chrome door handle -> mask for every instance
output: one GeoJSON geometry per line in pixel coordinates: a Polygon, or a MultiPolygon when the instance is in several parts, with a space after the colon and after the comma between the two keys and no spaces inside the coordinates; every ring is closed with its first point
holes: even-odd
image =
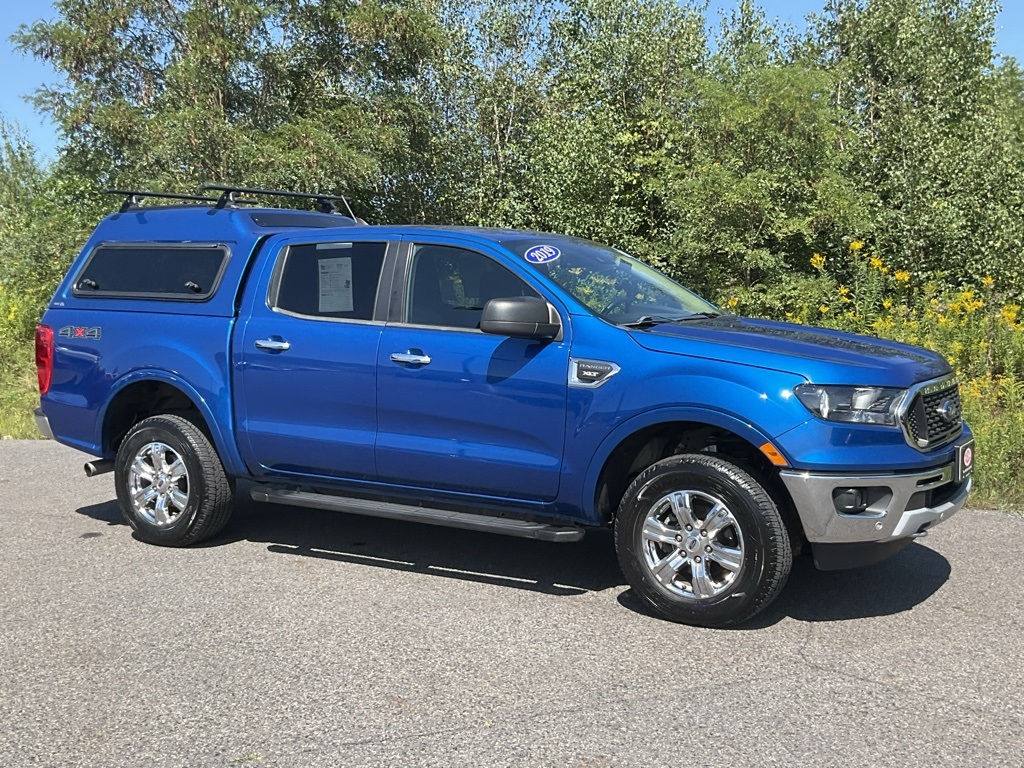
{"type": "Polygon", "coordinates": [[[419,365],[427,365],[431,363],[431,358],[427,355],[408,353],[392,353],[389,358],[394,362],[399,363],[419,365]]]}
{"type": "Polygon", "coordinates": [[[260,349],[279,352],[287,351],[290,347],[290,342],[276,339],[263,339],[255,341],[255,346],[260,349]]]}

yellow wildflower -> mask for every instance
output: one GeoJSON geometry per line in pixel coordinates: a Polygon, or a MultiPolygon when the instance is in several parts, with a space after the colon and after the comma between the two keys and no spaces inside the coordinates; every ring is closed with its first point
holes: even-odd
{"type": "Polygon", "coordinates": [[[820,271],[823,269],[826,260],[825,257],[816,252],[810,260],[810,262],[813,268],[820,271]]]}
{"type": "Polygon", "coordinates": [[[819,312],[823,314],[827,313],[830,311],[830,307],[827,305],[823,304],[819,306],[819,312]]]}
{"type": "Polygon", "coordinates": [[[984,301],[979,298],[975,298],[975,293],[973,289],[967,289],[959,294],[956,300],[950,304],[950,309],[968,314],[972,313],[980,309],[984,306],[984,301]]]}
{"type": "Polygon", "coordinates": [[[892,300],[889,298],[885,298],[887,299],[884,299],[882,304],[884,309],[889,310],[892,308],[893,304],[892,300]]]}
{"type": "Polygon", "coordinates": [[[1020,307],[1019,305],[1010,304],[1005,306],[1000,310],[1000,315],[1003,320],[1010,329],[1014,329],[1016,327],[1016,323],[1020,307]]]}
{"type": "Polygon", "coordinates": [[[856,240],[851,242],[850,246],[850,250],[855,252],[859,251],[863,248],[864,244],[862,241],[856,240]]]}
{"type": "Polygon", "coordinates": [[[897,282],[908,283],[910,279],[910,273],[905,270],[898,270],[894,273],[894,277],[897,282]]]}
{"type": "Polygon", "coordinates": [[[17,314],[18,308],[16,305],[12,305],[8,315],[7,321],[12,322],[15,318],[17,314]]]}
{"type": "Polygon", "coordinates": [[[730,298],[726,303],[728,308],[734,308],[739,305],[738,299],[734,298],[730,298]]]}
{"type": "Polygon", "coordinates": [[[879,271],[883,271],[883,264],[882,260],[878,257],[871,257],[869,261],[871,267],[879,271]]]}
{"type": "Polygon", "coordinates": [[[982,283],[984,287],[988,288],[992,286],[995,280],[990,276],[986,276],[982,278],[982,283]]]}
{"type": "Polygon", "coordinates": [[[838,291],[841,296],[845,296],[849,294],[849,288],[846,286],[841,284],[838,288],[838,291]]]}

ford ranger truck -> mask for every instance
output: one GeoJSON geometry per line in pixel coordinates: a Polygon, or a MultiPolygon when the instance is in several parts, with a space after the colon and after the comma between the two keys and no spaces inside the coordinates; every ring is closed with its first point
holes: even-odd
{"type": "Polygon", "coordinates": [[[142,541],[181,547],[215,536],[228,520],[238,479],[249,481],[254,499],[560,542],[578,541],[587,529],[612,527],[620,567],[637,596],[660,618],[715,628],[746,621],[773,602],[788,577],[794,555],[808,548],[820,570],[868,565],[892,555],[962,508],[971,486],[974,440],[962,417],[957,380],[942,356],[910,346],[853,334],[729,315],[659,272],[616,249],[578,238],[540,232],[454,227],[367,226],[347,215],[238,205],[226,190],[215,203],[157,205],[138,192],[98,225],[54,295],[37,331],[36,350],[41,401],[36,420],[42,432],[95,458],[85,466],[91,475],[111,470],[123,516],[142,541]]]}

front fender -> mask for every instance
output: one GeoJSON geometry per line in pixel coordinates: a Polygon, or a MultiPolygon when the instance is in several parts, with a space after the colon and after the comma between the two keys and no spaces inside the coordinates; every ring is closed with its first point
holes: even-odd
{"type": "Polygon", "coordinates": [[[596,507],[597,488],[602,469],[616,447],[628,437],[645,428],[671,422],[693,422],[725,429],[737,435],[756,447],[760,446],[771,439],[762,429],[729,413],[714,409],[691,406],[676,406],[655,409],[638,414],[618,425],[600,444],[592,458],[585,476],[581,497],[581,506],[585,519],[599,523],[596,507]]]}

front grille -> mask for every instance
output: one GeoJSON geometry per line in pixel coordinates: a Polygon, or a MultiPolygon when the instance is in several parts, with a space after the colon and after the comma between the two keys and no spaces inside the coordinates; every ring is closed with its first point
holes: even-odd
{"type": "Polygon", "coordinates": [[[962,429],[962,413],[958,385],[955,379],[943,379],[921,387],[914,396],[904,416],[905,431],[912,446],[922,450],[929,450],[947,443],[959,435],[962,429]]]}

